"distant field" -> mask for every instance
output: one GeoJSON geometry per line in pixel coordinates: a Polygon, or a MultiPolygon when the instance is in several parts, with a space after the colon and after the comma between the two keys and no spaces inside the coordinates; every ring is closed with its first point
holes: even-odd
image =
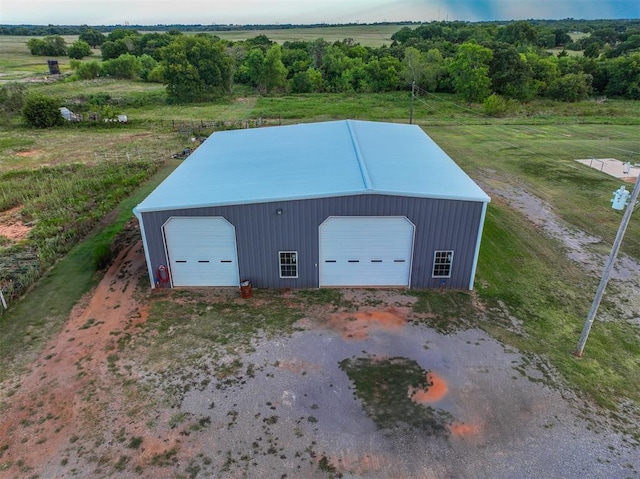
{"type": "Polygon", "coordinates": [[[255,37],[259,35],[265,35],[270,39],[279,43],[287,41],[311,41],[321,38],[329,42],[341,41],[345,39],[352,39],[364,46],[377,47],[391,44],[391,36],[396,32],[402,28],[402,25],[392,24],[386,24],[382,25],[372,25],[332,26],[312,28],[300,28],[276,30],[253,30],[226,32],[215,32],[214,34],[223,39],[237,41],[255,37]]]}
{"type": "MultiPolygon", "coordinates": [[[[46,76],[48,73],[47,61],[50,57],[32,56],[26,45],[29,39],[34,37],[20,36],[8,36],[0,35],[0,83],[11,81],[18,81],[38,75],[46,76]]],[[[62,72],[69,70],[69,57],[55,57],[58,61],[62,72]]],[[[67,44],[69,45],[78,39],[78,36],[63,36],[67,44]]],[[[98,55],[99,59],[99,50],[94,50],[98,55]]]]}

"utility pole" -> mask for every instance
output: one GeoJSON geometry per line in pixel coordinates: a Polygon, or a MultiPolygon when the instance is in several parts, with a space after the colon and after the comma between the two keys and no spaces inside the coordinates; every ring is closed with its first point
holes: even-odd
{"type": "MultiPolygon", "coordinates": [[[[625,211],[610,254],[608,259],[599,285],[589,313],[584,325],[581,337],[574,355],[579,358],[582,357],[583,351],[592,325],[607,284],[612,269],[619,250],[630,219],[640,192],[640,174],[635,183],[634,189],[625,211]]],[[[621,187],[621,190],[625,188],[621,187]]]]}
{"type": "Polygon", "coordinates": [[[410,110],[410,124],[413,124],[413,115],[414,107],[415,87],[415,81],[412,81],[411,99],[410,110]]]}

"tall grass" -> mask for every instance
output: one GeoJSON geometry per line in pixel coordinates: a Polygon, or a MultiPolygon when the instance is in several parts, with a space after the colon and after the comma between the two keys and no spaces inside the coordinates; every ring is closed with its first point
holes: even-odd
{"type": "Polygon", "coordinates": [[[20,295],[39,278],[42,273],[83,238],[112,211],[116,204],[126,197],[142,182],[151,176],[160,167],[158,162],[148,160],[112,163],[105,162],[94,164],[68,164],[31,170],[11,171],[0,175],[0,212],[19,206],[22,223],[33,226],[26,239],[4,248],[0,248],[0,280],[5,296],[11,300],[20,295]]]}

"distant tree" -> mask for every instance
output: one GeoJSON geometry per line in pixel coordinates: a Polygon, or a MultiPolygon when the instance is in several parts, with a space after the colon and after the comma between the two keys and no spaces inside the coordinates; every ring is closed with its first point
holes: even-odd
{"type": "Polygon", "coordinates": [[[169,101],[195,101],[230,92],[233,73],[233,60],[226,52],[223,43],[213,40],[209,37],[183,35],[175,37],[173,41],[161,50],[163,72],[163,76],[167,89],[169,101]]]}
{"type": "Polygon", "coordinates": [[[490,93],[490,88],[491,80],[489,76],[489,64],[493,55],[491,50],[476,44],[469,43],[465,43],[460,46],[456,55],[450,66],[450,71],[456,92],[462,95],[465,100],[469,102],[482,102],[490,93]]]}
{"type": "Polygon", "coordinates": [[[88,43],[82,40],[78,40],[70,45],[68,49],[68,54],[69,58],[76,59],[81,59],[92,54],[91,46],[88,43]]]}
{"type": "Polygon", "coordinates": [[[528,21],[519,21],[515,22],[509,23],[498,31],[497,38],[498,40],[518,46],[523,45],[536,45],[538,40],[538,35],[536,30],[528,21]]]}
{"type": "Polygon", "coordinates": [[[572,40],[571,38],[565,29],[561,28],[558,28],[554,30],[555,40],[555,46],[565,46],[569,44],[572,40]]]}
{"type": "Polygon", "coordinates": [[[117,28],[111,31],[107,37],[107,40],[111,41],[115,41],[129,37],[141,35],[136,30],[130,29],[121,28],[117,28]]]}
{"type": "Polygon", "coordinates": [[[599,48],[597,43],[590,43],[584,50],[583,55],[588,58],[598,58],[600,54],[600,48],[599,48]]]}
{"type": "Polygon", "coordinates": [[[28,125],[38,128],[47,128],[62,124],[64,120],[59,109],[59,101],[54,98],[39,94],[30,94],[26,99],[22,111],[23,117],[28,125]]]}
{"type": "Polygon", "coordinates": [[[409,27],[405,26],[400,29],[400,30],[396,32],[391,36],[391,40],[401,44],[406,43],[409,39],[417,37],[415,31],[409,27]]]}
{"type": "Polygon", "coordinates": [[[117,58],[121,55],[128,53],[131,51],[128,46],[126,41],[122,39],[114,41],[107,40],[101,45],[101,49],[102,59],[104,61],[117,58]]]}
{"type": "Polygon", "coordinates": [[[91,28],[89,28],[81,33],[79,36],[79,40],[81,40],[89,44],[92,48],[96,48],[104,43],[106,39],[105,35],[99,31],[91,28]]]}
{"type": "Polygon", "coordinates": [[[65,40],[60,35],[54,35],[52,36],[48,36],[43,39],[33,38],[28,41],[27,45],[32,55],[41,56],[65,56],[67,53],[67,48],[65,40]]]}

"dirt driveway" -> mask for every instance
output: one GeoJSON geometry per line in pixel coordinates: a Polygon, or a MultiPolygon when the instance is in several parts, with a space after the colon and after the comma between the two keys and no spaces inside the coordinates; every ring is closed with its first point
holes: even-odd
{"type": "Polygon", "coordinates": [[[2,417],[0,421],[0,477],[5,478],[209,478],[527,478],[638,478],[640,462],[637,446],[601,421],[597,411],[571,394],[541,362],[504,347],[482,331],[468,326],[446,334],[424,326],[425,313],[414,312],[416,297],[394,290],[344,290],[339,305],[299,301],[296,292],[256,293],[250,301],[240,299],[236,290],[146,292],[144,259],[139,244],[125,249],[94,293],[77,306],[63,331],[50,342],[40,357],[23,376],[2,385],[2,417]],[[253,320],[275,304],[296,313],[287,334],[257,334],[241,347],[206,328],[187,337],[183,332],[196,321],[221,316],[231,318],[220,327],[239,328],[241,320],[253,320]],[[168,313],[172,304],[178,319],[169,326],[149,324],[168,313]],[[180,356],[165,352],[180,350],[180,356]],[[154,349],[162,341],[165,349],[154,349]]]}

